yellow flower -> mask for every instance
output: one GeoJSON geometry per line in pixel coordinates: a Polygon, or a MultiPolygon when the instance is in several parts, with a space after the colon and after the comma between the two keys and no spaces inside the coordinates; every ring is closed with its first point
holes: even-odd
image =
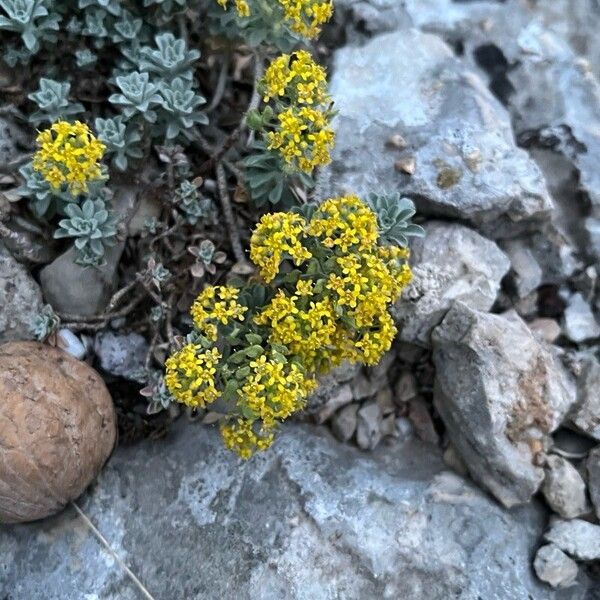
{"type": "Polygon", "coordinates": [[[238,303],[237,300],[239,293],[239,289],[231,286],[209,286],[200,293],[192,305],[190,312],[195,325],[206,337],[215,342],[217,338],[217,324],[227,325],[234,320],[243,321],[248,308],[238,303]]]}
{"type": "Polygon", "coordinates": [[[40,132],[37,138],[38,150],[34,155],[32,165],[33,169],[40,172],[54,190],[58,190],[62,185],[66,185],[69,192],[74,196],[88,191],[88,183],[101,179],[102,174],[100,162],[104,154],[105,145],[96,138],[87,125],[78,121],[72,124],[65,121],[58,121],[49,128],[40,132]]]}
{"type": "Polygon", "coordinates": [[[221,356],[217,349],[203,350],[201,346],[195,345],[190,343],[168,358],[165,364],[166,370],[165,383],[170,393],[177,401],[192,407],[204,407],[218,398],[222,394],[216,389],[215,376],[217,364],[221,356]]]}
{"type": "Polygon", "coordinates": [[[278,151],[286,163],[295,170],[303,171],[309,174],[317,167],[325,165],[331,161],[330,152],[334,143],[334,132],[330,126],[331,112],[330,107],[331,99],[327,92],[327,86],[325,69],[316,63],[307,51],[300,50],[289,55],[285,53],[273,60],[267,69],[261,83],[264,101],[277,100],[277,124],[274,130],[267,132],[265,137],[268,149],[278,151]]]}
{"type": "Polygon", "coordinates": [[[264,88],[263,99],[266,103],[273,98],[286,98],[288,102],[300,104],[325,104],[331,101],[327,91],[326,71],[322,66],[315,62],[309,52],[301,50],[289,54],[283,54],[272,61],[266,70],[261,83],[264,88]]]}
{"type": "Polygon", "coordinates": [[[281,213],[271,213],[263,216],[253,232],[250,243],[250,258],[259,269],[262,276],[266,282],[272,281],[279,271],[279,267],[283,259],[290,258],[298,267],[312,256],[302,243],[306,222],[299,214],[281,213]]]}
{"type": "Polygon", "coordinates": [[[264,450],[270,447],[273,441],[274,436],[273,432],[263,427],[258,426],[258,433],[255,432],[255,422],[248,419],[237,418],[221,424],[220,429],[224,443],[227,448],[236,452],[242,459],[247,460],[257,451],[264,450]]]}
{"type": "Polygon", "coordinates": [[[321,239],[321,243],[329,248],[339,247],[343,252],[347,252],[351,247],[355,246],[362,250],[374,247],[378,238],[378,227],[377,218],[374,212],[356,196],[350,195],[341,197],[329,199],[322,203],[311,219],[308,229],[309,234],[321,239]]]}
{"type": "MultiPolygon", "coordinates": [[[[247,0],[234,0],[234,4],[237,12],[240,17],[249,17],[251,13],[249,5],[247,0]]],[[[223,9],[227,9],[228,5],[228,0],[215,0],[223,9]]]]}
{"type": "Polygon", "coordinates": [[[298,35],[311,39],[317,37],[320,33],[322,25],[326,23],[331,17],[333,13],[333,0],[279,0],[279,4],[283,7],[285,18],[291,30],[298,35]]]}

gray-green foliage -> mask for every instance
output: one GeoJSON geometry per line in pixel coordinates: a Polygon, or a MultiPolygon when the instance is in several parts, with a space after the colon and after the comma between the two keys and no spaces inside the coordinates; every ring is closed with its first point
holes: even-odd
{"type": "Polygon", "coordinates": [[[421,237],[425,234],[423,228],[410,222],[416,211],[415,206],[412,200],[401,196],[398,192],[390,194],[378,194],[372,193],[368,195],[367,202],[376,214],[378,219],[378,223],[381,234],[381,239],[384,243],[406,247],[408,244],[408,237],[421,237]]]}
{"type": "Polygon", "coordinates": [[[45,304],[39,313],[35,315],[30,324],[30,329],[36,340],[40,341],[44,341],[53,333],[57,330],[60,323],[60,320],[54,311],[51,305],[45,304]]]}
{"type": "Polygon", "coordinates": [[[288,52],[299,43],[300,38],[290,30],[285,22],[281,5],[273,0],[250,0],[250,17],[239,17],[235,9],[224,10],[215,2],[209,11],[213,30],[217,33],[234,39],[242,37],[253,48],[261,45],[274,46],[283,52],[288,52]]]}
{"type": "Polygon", "coordinates": [[[102,264],[106,246],[114,245],[116,238],[116,221],[107,208],[105,201],[99,198],[94,199],[88,198],[80,205],[74,202],[67,203],[64,210],[67,218],[60,220],[59,226],[54,235],[55,238],[74,238],[74,245],[77,251],[77,263],[85,265],[98,265],[102,264]]]}
{"type": "Polygon", "coordinates": [[[183,215],[188,223],[192,225],[196,225],[200,219],[208,217],[213,211],[213,206],[211,201],[200,194],[196,186],[191,181],[183,180],[175,192],[174,203],[183,215]]]}
{"type": "Polygon", "coordinates": [[[99,139],[105,144],[106,148],[105,154],[112,159],[112,163],[118,170],[123,171],[128,170],[128,158],[139,159],[143,157],[143,152],[139,145],[142,140],[142,137],[138,129],[125,123],[123,114],[109,119],[96,118],[95,122],[96,133],[99,139]]]}
{"type": "Polygon", "coordinates": [[[60,120],[65,119],[83,112],[84,108],[79,102],[71,103],[69,100],[69,95],[71,84],[67,82],[61,82],[46,78],[41,78],[39,84],[39,89],[27,97],[38,105],[39,110],[30,115],[29,119],[35,126],[45,122],[50,123],[60,120]]]}
{"type": "Polygon", "coordinates": [[[298,203],[298,199],[295,192],[297,188],[311,189],[315,183],[310,175],[303,173],[289,173],[284,162],[279,154],[268,150],[260,143],[256,143],[251,154],[242,161],[244,169],[246,186],[251,199],[256,206],[273,205],[278,205],[283,208],[288,208],[298,203]]]}
{"type": "Polygon", "coordinates": [[[0,7],[5,12],[5,16],[0,14],[0,28],[9,31],[19,34],[25,47],[29,53],[33,54],[39,51],[41,42],[56,42],[56,32],[59,28],[61,17],[57,14],[50,14],[47,6],[53,4],[47,0],[0,0],[0,7]]]}

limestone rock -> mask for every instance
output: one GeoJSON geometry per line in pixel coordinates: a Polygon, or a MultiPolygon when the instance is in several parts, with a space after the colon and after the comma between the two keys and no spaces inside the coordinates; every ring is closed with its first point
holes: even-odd
{"type": "Polygon", "coordinates": [[[571,519],[586,513],[589,509],[586,497],[586,487],[583,479],[575,467],[568,461],[560,456],[552,455],[546,460],[545,478],[541,490],[550,507],[563,518],[571,519]]]}
{"type": "Polygon", "coordinates": [[[359,409],[357,416],[357,425],[356,438],[358,446],[362,449],[367,450],[371,450],[375,448],[382,439],[382,414],[381,407],[375,402],[369,402],[359,409]]]}
{"type": "Polygon", "coordinates": [[[82,266],[75,263],[75,251],[72,247],[41,270],[40,277],[44,298],[58,312],[88,316],[103,312],[117,284],[117,267],[125,245],[121,243],[107,249],[105,255],[106,264],[101,267],[82,266]]]}
{"type": "Polygon", "coordinates": [[[541,580],[549,584],[554,588],[559,588],[568,587],[573,584],[578,574],[578,565],[554,544],[548,544],[539,548],[534,561],[534,568],[537,575],[541,580]]]}
{"type": "Polygon", "coordinates": [[[413,30],[403,30],[375,37],[361,48],[345,47],[336,52],[330,89],[338,110],[336,146],[332,154],[333,162],[322,174],[319,193],[325,196],[351,190],[362,197],[369,192],[398,190],[415,199],[419,213],[461,218],[494,238],[513,236],[520,230],[526,230],[547,219],[553,205],[539,168],[515,143],[507,111],[492,95],[478,76],[453,57],[451,49],[438,37],[413,30]],[[395,134],[403,135],[417,166],[413,175],[398,173],[393,165],[403,151],[385,148],[386,141],[395,134]]]}
{"type": "Polygon", "coordinates": [[[107,331],[98,334],[95,339],[94,350],[99,359],[101,368],[108,373],[131,380],[143,382],[145,374],[144,364],[148,349],[148,344],[144,337],[137,333],[119,334],[107,331]]]}
{"type": "Polygon", "coordinates": [[[600,525],[596,525],[580,519],[564,520],[558,519],[551,527],[549,531],[544,534],[544,538],[553,543],[566,553],[576,559],[584,561],[600,560],[600,525]]]}
{"type": "MultiPolygon", "coordinates": [[[[529,566],[545,521],[545,513],[537,503],[507,512],[474,485],[446,470],[436,450],[416,440],[389,443],[367,454],[338,442],[324,429],[295,425],[285,426],[271,450],[243,463],[223,448],[217,430],[177,422],[164,440],[150,440],[118,449],[88,497],[78,504],[155,598],[243,598],[249,600],[325,600],[342,596],[349,599],[394,598],[405,600],[443,600],[506,599],[557,600],[565,599],[537,579],[529,566]],[[190,569],[190,556],[203,568],[190,569]]],[[[0,527],[0,585],[16,599],[97,597],[106,600],[135,600],[122,571],[75,515],[64,514],[49,522],[23,527],[0,527]]],[[[587,585],[581,584],[570,590],[569,600],[584,600],[587,585]]]]}
{"type": "Polygon", "coordinates": [[[494,304],[503,276],[508,272],[510,264],[508,259],[495,243],[483,237],[473,230],[462,225],[439,222],[432,222],[425,225],[426,236],[412,244],[412,261],[414,265],[414,278],[394,308],[394,315],[399,324],[399,337],[404,341],[429,347],[432,328],[440,323],[453,301],[458,300],[475,309],[486,311],[494,304]]]}
{"type": "Polygon", "coordinates": [[[575,426],[580,430],[595,439],[600,441],[600,364],[596,358],[590,354],[582,358],[580,369],[577,379],[577,401],[570,413],[570,419],[575,426]]]}
{"type": "Polygon", "coordinates": [[[16,261],[7,249],[0,242],[0,343],[12,341],[33,339],[33,334],[30,328],[31,322],[42,309],[42,297],[40,288],[22,265],[16,261]]]}
{"type": "Polygon", "coordinates": [[[99,375],[85,363],[79,361],[59,349],[33,342],[12,342],[0,346],[0,395],[3,404],[0,432],[0,522],[19,522],[40,519],[61,510],[68,502],[78,497],[96,476],[112,451],[116,438],[115,416],[111,398],[99,375]]]}
{"type": "Polygon", "coordinates": [[[349,441],[353,436],[357,426],[357,413],[359,406],[356,402],[343,407],[339,412],[335,414],[332,420],[332,430],[337,439],[343,442],[349,441]]]}
{"type": "Polygon", "coordinates": [[[557,428],[575,399],[575,388],[558,359],[534,337],[524,322],[514,312],[501,316],[474,311],[462,303],[456,303],[433,333],[433,358],[436,369],[434,397],[435,405],[446,426],[448,436],[467,465],[472,476],[506,506],[527,502],[537,490],[543,480],[543,471],[534,464],[535,455],[542,450],[542,438],[557,428]]]}
{"type": "Polygon", "coordinates": [[[564,314],[564,333],[570,340],[577,343],[600,337],[600,326],[596,320],[591,308],[580,293],[572,295],[564,314]]]}

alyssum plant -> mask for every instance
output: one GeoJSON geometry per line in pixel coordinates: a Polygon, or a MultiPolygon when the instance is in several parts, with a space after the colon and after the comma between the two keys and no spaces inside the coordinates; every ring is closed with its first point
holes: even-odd
{"type": "MultiPolygon", "coordinates": [[[[183,346],[166,361],[166,387],[175,400],[192,407],[205,407],[214,403],[224,415],[220,428],[225,445],[244,458],[271,446],[277,424],[303,408],[307,397],[317,384],[315,379],[345,361],[373,366],[390,347],[396,331],[389,309],[411,279],[407,249],[382,237],[377,213],[355,195],[329,199],[319,206],[307,205],[300,211],[265,214],[252,234],[250,254],[263,280],[239,286],[208,286],[199,294],[191,309],[194,327],[183,346]]],[[[404,205],[408,212],[397,213],[394,230],[402,230],[406,236],[421,234],[419,227],[408,225],[414,209],[406,199],[404,205]]],[[[372,202],[375,210],[387,202],[372,202]]]]}

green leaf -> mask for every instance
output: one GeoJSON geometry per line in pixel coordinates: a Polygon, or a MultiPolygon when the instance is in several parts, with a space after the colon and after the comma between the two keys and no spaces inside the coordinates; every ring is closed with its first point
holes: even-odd
{"type": "Polygon", "coordinates": [[[240,368],[235,372],[236,379],[241,380],[245,379],[249,376],[251,372],[251,368],[248,366],[240,368]]]}
{"type": "Polygon", "coordinates": [[[249,343],[253,345],[261,345],[263,341],[263,337],[259,335],[254,333],[249,333],[245,335],[245,338],[248,342],[249,343]]]}
{"type": "Polygon", "coordinates": [[[257,358],[261,355],[263,354],[264,350],[262,346],[263,345],[252,345],[245,350],[245,353],[251,358],[257,358]]]}

